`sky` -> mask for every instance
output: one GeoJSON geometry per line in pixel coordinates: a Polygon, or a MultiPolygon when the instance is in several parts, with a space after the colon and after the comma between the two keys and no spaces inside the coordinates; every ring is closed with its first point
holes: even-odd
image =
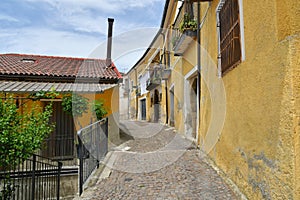
{"type": "Polygon", "coordinates": [[[113,47],[112,58],[119,70],[125,72],[135,64],[147,48],[157,32],[161,22],[165,1],[163,0],[1,0],[0,7],[0,53],[9,53],[32,54],[54,56],[92,58],[106,58],[106,49],[107,29],[108,25],[107,18],[114,18],[113,33],[113,47]]]}

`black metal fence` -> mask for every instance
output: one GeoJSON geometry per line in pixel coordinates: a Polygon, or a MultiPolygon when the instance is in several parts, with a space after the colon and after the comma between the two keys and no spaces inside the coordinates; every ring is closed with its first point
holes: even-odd
{"type": "Polygon", "coordinates": [[[100,160],[104,158],[108,150],[108,120],[109,119],[105,118],[90,125],[78,131],[78,139],[79,143],[78,148],[78,154],[80,162],[79,171],[79,194],[81,195],[83,191],[83,186],[86,181],[94,170],[99,167],[100,160]]]}
{"type": "Polygon", "coordinates": [[[52,199],[59,199],[60,195],[60,174],[62,166],[62,163],[45,158],[34,154],[31,158],[26,159],[18,158],[16,157],[13,165],[0,168],[0,200],[8,200],[13,199],[19,200],[52,199]]]}

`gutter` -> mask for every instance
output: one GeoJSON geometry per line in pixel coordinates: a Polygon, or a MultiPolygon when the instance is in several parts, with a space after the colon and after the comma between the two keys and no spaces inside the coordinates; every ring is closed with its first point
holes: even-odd
{"type": "Polygon", "coordinates": [[[5,81],[12,81],[31,82],[41,82],[39,83],[45,82],[64,83],[74,83],[75,81],[79,83],[97,83],[102,84],[100,83],[107,84],[115,84],[119,82],[120,78],[122,78],[122,76],[117,78],[113,78],[97,77],[94,78],[90,77],[84,77],[64,76],[40,76],[20,75],[0,75],[0,80],[5,81]]]}

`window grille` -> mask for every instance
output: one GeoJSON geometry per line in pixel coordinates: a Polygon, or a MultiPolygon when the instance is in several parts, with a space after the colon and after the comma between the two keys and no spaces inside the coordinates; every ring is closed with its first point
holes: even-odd
{"type": "Polygon", "coordinates": [[[227,0],[222,2],[221,7],[218,11],[219,19],[220,41],[220,53],[219,57],[221,60],[221,68],[222,74],[227,71],[239,64],[241,61],[241,42],[240,25],[239,0],[227,0]]]}

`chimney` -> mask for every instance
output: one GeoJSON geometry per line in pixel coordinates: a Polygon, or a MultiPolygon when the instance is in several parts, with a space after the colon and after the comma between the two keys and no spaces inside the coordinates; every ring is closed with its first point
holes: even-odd
{"type": "Polygon", "coordinates": [[[107,54],[106,63],[106,67],[111,67],[112,62],[111,59],[112,43],[112,32],[114,19],[112,18],[108,18],[108,33],[107,48],[107,54]]]}

